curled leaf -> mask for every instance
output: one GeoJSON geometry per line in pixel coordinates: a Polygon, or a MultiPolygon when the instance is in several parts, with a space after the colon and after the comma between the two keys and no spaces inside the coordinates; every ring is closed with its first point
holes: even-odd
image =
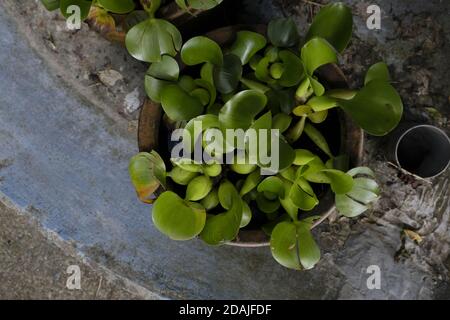
{"type": "Polygon", "coordinates": [[[191,66],[203,63],[212,63],[213,65],[220,66],[223,64],[223,55],[222,51],[220,47],[217,43],[210,39],[206,37],[202,36],[198,36],[191,39],[184,44],[181,51],[181,55],[183,62],[187,65],[191,66]]]}
{"type": "Polygon", "coordinates": [[[350,8],[341,2],[340,2],[327,5],[321,9],[314,19],[305,39],[309,40],[315,37],[319,37],[326,40],[340,52],[344,51],[350,41],[353,27],[353,16],[350,8]]]}
{"type": "Polygon", "coordinates": [[[242,65],[246,65],[256,53],[265,47],[267,43],[266,38],[261,34],[249,31],[241,31],[237,33],[237,37],[234,43],[231,48],[230,52],[238,57],[241,61],[242,65]]]}
{"type": "Polygon", "coordinates": [[[132,158],[129,165],[129,172],[132,184],[133,184],[140,200],[146,203],[152,203],[153,201],[151,198],[161,185],[165,186],[166,182],[166,169],[163,159],[154,151],[151,153],[140,153],[132,158]]]}
{"type": "Polygon", "coordinates": [[[153,222],[157,229],[173,240],[183,241],[192,239],[199,235],[205,226],[206,216],[206,210],[200,205],[183,200],[176,194],[170,191],[167,191],[160,196],[156,201],[153,207],[152,214],[153,222]]]}
{"type": "Polygon", "coordinates": [[[158,19],[148,19],[132,27],[126,35],[126,46],[129,52],[135,59],[151,63],[161,61],[163,55],[168,55],[174,57],[181,48],[182,42],[182,38],[180,33],[176,27],[166,20],[158,19]]]}
{"type": "Polygon", "coordinates": [[[268,28],[268,37],[270,41],[274,46],[283,48],[287,48],[296,46],[300,41],[300,36],[296,25],[292,18],[281,18],[270,21],[268,28]]]}

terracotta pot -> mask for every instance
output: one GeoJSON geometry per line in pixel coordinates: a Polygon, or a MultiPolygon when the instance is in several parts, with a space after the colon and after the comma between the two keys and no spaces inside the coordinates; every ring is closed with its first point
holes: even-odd
{"type": "MultiPolygon", "coordinates": [[[[162,142],[160,140],[162,130],[161,126],[163,114],[161,106],[148,100],[141,111],[139,120],[138,137],[139,148],[141,152],[147,152],[160,149],[161,143],[166,143],[166,139],[162,142]]],[[[348,155],[352,166],[358,166],[362,163],[364,140],[364,133],[343,111],[337,110],[341,130],[340,137],[340,153],[348,155]]],[[[266,35],[266,26],[261,25],[251,26],[238,25],[217,29],[205,35],[214,40],[222,47],[226,47],[232,44],[235,39],[236,33],[240,30],[251,30],[266,35]]],[[[329,88],[337,89],[340,88],[348,88],[348,84],[345,76],[337,65],[331,64],[325,66],[318,70],[317,74],[321,81],[329,88]]],[[[242,247],[264,247],[269,246],[269,237],[261,230],[241,230],[236,240],[227,245],[242,247]]],[[[304,216],[320,215],[322,218],[312,227],[314,228],[326,220],[335,211],[334,195],[330,189],[320,199],[319,205],[310,213],[304,216]]]]}

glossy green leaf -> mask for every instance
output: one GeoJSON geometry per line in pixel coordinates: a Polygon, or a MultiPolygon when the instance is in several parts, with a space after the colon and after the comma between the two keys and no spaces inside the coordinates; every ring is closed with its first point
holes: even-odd
{"type": "Polygon", "coordinates": [[[292,187],[289,194],[290,199],[295,206],[301,210],[306,211],[310,211],[314,209],[319,203],[319,201],[312,188],[309,184],[305,179],[298,179],[296,183],[292,187]]]}
{"type": "Polygon", "coordinates": [[[280,197],[284,197],[285,193],[284,184],[282,180],[280,178],[273,176],[274,177],[269,177],[263,180],[258,186],[257,190],[261,193],[268,192],[274,194],[275,194],[280,197]]]}
{"type": "Polygon", "coordinates": [[[150,153],[140,153],[132,158],[129,165],[129,173],[133,186],[134,186],[140,200],[146,203],[152,203],[153,201],[151,198],[154,193],[161,185],[165,187],[166,181],[166,167],[160,155],[154,151],[150,153]]]}
{"type": "Polygon", "coordinates": [[[285,196],[279,198],[281,205],[287,213],[291,218],[292,220],[296,221],[298,218],[298,214],[299,210],[297,206],[293,203],[290,197],[290,194],[294,184],[289,181],[285,180],[284,183],[285,192],[285,196]]]}
{"type": "Polygon", "coordinates": [[[351,9],[343,3],[339,2],[337,3],[333,3],[323,7],[315,17],[311,26],[307,34],[306,39],[309,40],[315,37],[319,37],[325,39],[340,52],[344,51],[351,39],[353,26],[353,19],[351,9]]]}
{"type": "Polygon", "coordinates": [[[177,81],[179,76],[180,70],[178,63],[172,56],[164,55],[161,60],[161,61],[153,63],[148,69],[147,74],[157,79],[169,81],[177,81]]]}
{"type": "Polygon", "coordinates": [[[231,48],[230,52],[240,58],[242,65],[246,65],[256,53],[266,47],[267,41],[265,37],[261,34],[249,31],[241,31],[237,33],[237,37],[234,43],[231,48]]]}
{"type": "Polygon", "coordinates": [[[352,190],[354,186],[354,182],[352,176],[341,171],[332,169],[329,169],[321,171],[326,174],[330,180],[332,189],[335,194],[345,194],[351,191],[352,190]]]}
{"type": "Polygon", "coordinates": [[[157,229],[173,240],[183,241],[192,239],[199,235],[205,226],[206,216],[206,210],[200,205],[183,200],[175,193],[168,191],[160,196],[156,201],[153,207],[152,214],[153,222],[157,229]]]}
{"type": "Polygon", "coordinates": [[[269,84],[273,84],[276,82],[274,78],[271,77],[270,70],[270,59],[266,57],[263,57],[259,62],[256,67],[255,71],[255,75],[258,80],[269,84]]]}
{"type": "Polygon", "coordinates": [[[262,180],[263,178],[261,175],[259,170],[257,170],[248,175],[240,191],[240,196],[242,197],[244,196],[256,188],[262,180]]]}
{"type": "Polygon", "coordinates": [[[356,217],[362,214],[370,208],[374,202],[378,200],[380,192],[380,189],[377,183],[373,178],[375,174],[369,168],[361,167],[350,170],[347,174],[354,177],[354,184],[352,189],[347,194],[336,195],[335,202],[336,200],[336,207],[339,213],[350,218],[356,217]]]}
{"type": "Polygon", "coordinates": [[[298,120],[296,124],[289,129],[286,134],[286,139],[292,144],[299,140],[303,133],[305,128],[307,118],[308,117],[304,116],[299,120],[298,120]]]}
{"type": "Polygon", "coordinates": [[[201,202],[202,206],[208,211],[215,209],[219,204],[218,189],[213,189],[201,202]]]}
{"type": "Polygon", "coordinates": [[[206,37],[202,36],[198,36],[191,39],[184,44],[181,52],[181,56],[184,63],[189,66],[197,65],[203,63],[212,63],[213,65],[220,66],[223,64],[223,54],[221,49],[219,45],[214,41],[206,37]]]}
{"type": "Polygon", "coordinates": [[[205,165],[204,167],[204,171],[205,175],[206,175],[213,178],[218,177],[222,172],[222,165],[218,164],[213,164],[211,165],[205,165]]]}
{"type": "Polygon", "coordinates": [[[371,66],[366,74],[365,81],[365,85],[367,85],[370,81],[375,80],[380,80],[384,81],[388,83],[390,82],[390,75],[389,70],[387,66],[384,62],[380,62],[371,66]]]}
{"type": "Polygon", "coordinates": [[[251,209],[248,204],[244,201],[242,201],[242,208],[243,206],[242,212],[243,210],[242,218],[240,226],[240,228],[244,228],[250,224],[252,217],[252,213],[251,209]]]}
{"type": "Polygon", "coordinates": [[[105,9],[110,12],[118,14],[125,14],[130,12],[134,10],[135,6],[134,1],[132,0],[97,0],[97,3],[103,7],[105,9]]]}
{"type": "Polygon", "coordinates": [[[338,103],[352,118],[358,125],[371,135],[378,136],[383,136],[395,129],[402,119],[403,111],[403,102],[397,91],[388,83],[383,80],[372,80],[350,100],[339,99],[338,103]]]}
{"type": "Polygon", "coordinates": [[[91,8],[92,2],[91,0],[60,0],[60,9],[62,14],[65,18],[69,18],[70,16],[74,14],[74,12],[70,11],[71,6],[78,6],[80,9],[81,16],[81,20],[85,20],[88,16],[91,8]]]}
{"type": "Polygon", "coordinates": [[[326,40],[319,38],[313,38],[304,45],[301,51],[301,58],[305,65],[306,71],[311,77],[315,71],[320,67],[327,64],[332,63],[338,63],[337,55],[334,49],[326,40]]]}
{"type": "Polygon", "coordinates": [[[195,79],[195,84],[202,88],[206,89],[208,91],[209,95],[209,100],[208,107],[210,107],[216,102],[217,96],[217,92],[215,87],[213,84],[213,83],[203,79],[197,79],[196,81],[195,79]]]}
{"type": "Polygon", "coordinates": [[[178,84],[185,92],[189,93],[196,89],[197,87],[196,81],[191,77],[187,75],[182,75],[179,80],[178,83],[178,84]]]}
{"type": "Polygon", "coordinates": [[[199,163],[195,163],[193,160],[189,159],[171,159],[171,162],[176,166],[186,171],[194,173],[198,173],[203,174],[203,165],[199,163]]]}
{"type": "Polygon", "coordinates": [[[301,166],[307,165],[309,163],[315,159],[317,157],[313,153],[308,150],[300,149],[296,150],[295,149],[296,155],[294,162],[294,165],[301,166]]]}
{"type": "Polygon", "coordinates": [[[248,129],[252,124],[255,117],[263,110],[267,103],[267,99],[265,95],[255,90],[247,90],[239,93],[229,100],[221,110],[219,115],[219,119],[223,127],[227,129],[248,129]]]}
{"type": "Polygon", "coordinates": [[[171,84],[171,82],[163,80],[157,79],[149,75],[145,75],[145,90],[149,98],[153,101],[157,103],[161,103],[161,93],[166,86],[171,84]]]}
{"type": "Polygon", "coordinates": [[[207,176],[200,176],[195,178],[188,184],[188,185],[186,193],[186,200],[191,201],[199,201],[205,198],[211,191],[213,187],[213,183],[211,179],[207,176]]]}
{"type": "Polygon", "coordinates": [[[278,82],[281,86],[286,87],[290,87],[297,86],[305,76],[302,62],[299,57],[290,51],[286,50],[282,50],[284,51],[280,51],[279,56],[284,66],[284,71],[281,76],[278,82]]]}
{"type": "Polygon", "coordinates": [[[308,137],[326,154],[331,158],[334,157],[327,142],[325,138],[315,127],[308,123],[305,126],[304,130],[308,137]]]}
{"type": "Polygon", "coordinates": [[[271,88],[267,86],[260,82],[244,78],[241,78],[241,82],[247,89],[259,91],[259,92],[264,93],[268,92],[270,89],[271,88]]]}
{"type": "Polygon", "coordinates": [[[278,211],[281,205],[279,200],[278,199],[272,200],[270,200],[261,193],[259,193],[256,199],[257,206],[260,211],[266,214],[270,214],[274,213],[278,211]]]}
{"type": "Polygon", "coordinates": [[[176,85],[167,85],[162,89],[161,96],[161,103],[164,110],[167,115],[171,120],[176,121],[188,121],[202,114],[204,109],[204,107],[200,101],[197,98],[193,97],[184,91],[180,86],[176,85]]]}
{"type": "Polygon", "coordinates": [[[236,55],[232,54],[228,54],[223,57],[223,64],[220,66],[215,66],[214,71],[214,84],[218,91],[224,94],[228,94],[232,92],[237,88],[242,77],[243,68],[242,67],[241,60],[236,55]]]}
{"type": "Polygon", "coordinates": [[[193,172],[187,171],[179,167],[174,167],[173,169],[168,175],[176,184],[186,186],[195,178],[199,175],[198,174],[197,172],[193,172]]]}
{"type": "Polygon", "coordinates": [[[307,105],[311,107],[315,112],[320,112],[328,110],[334,108],[338,106],[338,104],[336,100],[330,97],[326,96],[316,96],[307,101],[307,105]]]}
{"type": "Polygon", "coordinates": [[[293,120],[292,117],[284,113],[279,113],[273,117],[273,121],[272,128],[280,130],[280,133],[283,133],[288,130],[293,120]]]}
{"type": "Polygon", "coordinates": [[[273,229],[271,237],[271,248],[272,254],[276,261],[285,267],[296,270],[311,269],[317,264],[320,259],[320,249],[313,238],[310,229],[313,222],[307,221],[303,222],[281,222],[273,229]]]}
{"type": "Polygon", "coordinates": [[[281,18],[270,21],[268,28],[268,37],[270,41],[274,46],[278,47],[287,48],[295,46],[300,42],[300,36],[296,25],[292,18],[281,18]]]}
{"type": "Polygon", "coordinates": [[[228,199],[221,205],[229,208],[226,212],[216,215],[212,215],[208,216],[205,227],[200,236],[207,244],[214,245],[220,245],[234,240],[238,234],[242,222],[243,212],[243,202],[234,186],[228,181],[224,181],[219,188],[219,199],[226,198],[228,199]]]}
{"type": "Polygon", "coordinates": [[[129,52],[135,59],[151,63],[161,61],[163,55],[168,55],[174,57],[181,48],[182,42],[182,38],[180,33],[176,27],[166,20],[158,19],[149,19],[138,24],[128,31],[125,42],[129,52]]]}

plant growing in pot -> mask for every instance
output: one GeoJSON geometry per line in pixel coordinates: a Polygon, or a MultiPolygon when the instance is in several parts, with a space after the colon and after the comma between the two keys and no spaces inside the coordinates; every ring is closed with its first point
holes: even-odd
{"type": "MultiPolygon", "coordinates": [[[[231,44],[226,34],[239,28],[226,29],[190,39],[181,49],[180,62],[162,52],[161,61],[151,64],[146,77],[146,90],[153,103],[150,108],[163,108],[162,138],[157,149],[151,150],[152,144],[140,148],[146,150],[132,158],[129,169],[132,181],[141,200],[153,205],[152,215],[155,226],[173,240],[189,240],[198,237],[210,245],[232,244],[242,230],[259,228],[269,236],[273,257],[284,267],[300,270],[313,268],[320,259],[320,251],[311,233],[312,228],[325,220],[328,212],[316,215],[314,211],[320,204],[319,191],[328,188],[333,192],[337,212],[352,219],[365,212],[378,197],[380,191],[370,168],[358,167],[348,170],[349,158],[335,153],[325,137],[340,136],[339,128],[333,132],[327,129],[335,109],[339,109],[368,133],[377,136],[386,135],[397,126],[402,116],[403,104],[396,90],[390,85],[388,67],[383,63],[374,64],[368,71],[363,89],[357,90],[328,88],[318,75],[326,68],[338,62],[338,53],[343,51],[349,42],[352,31],[352,16],[349,8],[341,3],[325,6],[316,17],[303,42],[292,19],[272,20],[265,33],[261,28],[237,31],[231,44]],[[266,146],[279,159],[277,168],[269,168],[259,151],[266,146]],[[244,142],[239,145],[235,135],[230,139],[224,132],[244,131],[244,142]],[[166,138],[173,132],[182,142],[174,148],[166,138]],[[172,156],[178,146],[189,155],[172,156]],[[249,136],[254,132],[257,138],[248,143],[249,136]],[[199,151],[200,158],[191,155],[195,150],[199,151]],[[278,145],[276,151],[269,148],[278,145]],[[225,156],[229,161],[223,162],[225,156]]],[[[344,141],[351,144],[358,141],[344,141]]]]}
{"type": "Polygon", "coordinates": [[[132,56],[151,64],[145,78],[146,92],[153,102],[146,105],[141,115],[139,133],[141,152],[130,161],[131,179],[141,200],[153,205],[153,220],[157,228],[174,240],[187,240],[199,237],[209,244],[266,245],[270,244],[274,258],[283,266],[294,269],[311,269],[320,260],[320,252],[310,230],[325,220],[332,208],[328,204],[331,193],[338,213],[350,217],[361,215],[378,198],[379,188],[370,169],[357,167],[348,171],[350,164],[358,164],[362,141],[362,131],[353,128],[353,121],[370,134],[381,136],[393,130],[400,120],[403,108],[400,97],[390,84],[387,66],[382,63],[372,66],[367,73],[364,89],[358,91],[345,88],[345,78],[337,67],[338,53],[343,51],[349,42],[352,31],[352,15],[347,7],[339,3],[324,7],[316,17],[304,39],[299,34],[296,26],[291,19],[277,19],[265,27],[235,27],[218,30],[205,36],[195,37],[182,45],[181,32],[166,19],[156,18],[156,13],[174,17],[169,12],[174,4],[193,14],[213,8],[223,1],[176,1],[161,9],[161,0],[121,1],[96,0],[41,0],[49,10],[61,9],[65,16],[70,5],[79,5],[82,17],[113,39],[122,40],[132,56]],[[204,158],[170,157],[174,147],[167,138],[178,129],[184,151],[200,150],[204,158]],[[243,143],[237,144],[225,134],[228,129],[243,132],[243,143]],[[265,153],[278,160],[275,168],[266,160],[265,153]],[[126,34],[115,28],[118,20],[126,34]],[[224,165],[219,158],[231,158],[224,165]],[[253,132],[255,140],[247,140],[253,132]]]}

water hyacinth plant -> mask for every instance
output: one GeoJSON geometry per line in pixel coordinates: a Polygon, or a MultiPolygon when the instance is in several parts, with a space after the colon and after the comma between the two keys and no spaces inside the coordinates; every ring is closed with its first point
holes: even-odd
{"type": "MultiPolygon", "coordinates": [[[[359,167],[349,170],[345,155],[335,154],[320,127],[335,109],[340,109],[370,135],[385,136],[399,124],[403,113],[402,99],[390,83],[388,67],[382,62],[368,68],[363,89],[357,90],[328,88],[317,75],[324,66],[338,63],[339,55],[350,42],[353,25],[352,14],[349,8],[340,2],[323,7],[304,36],[300,35],[293,19],[283,18],[272,20],[265,33],[248,30],[238,31],[233,44],[223,47],[207,36],[197,36],[183,43],[180,33],[170,22],[154,17],[162,1],[141,0],[141,6],[145,15],[138,18],[126,34],[125,43],[130,54],[137,59],[151,63],[145,77],[145,87],[148,97],[163,108],[165,127],[173,129],[183,128],[191,149],[198,143],[204,152],[208,153],[208,131],[214,129],[222,132],[230,129],[248,131],[278,130],[280,168],[269,175],[262,174],[266,168],[262,161],[222,164],[215,162],[201,162],[164,158],[155,150],[148,153],[140,153],[131,159],[129,169],[131,180],[141,201],[152,205],[152,216],[155,227],[172,240],[183,241],[199,238],[210,245],[221,245],[233,242],[243,228],[260,228],[270,237],[270,246],[274,259],[285,267],[297,270],[311,269],[320,261],[320,250],[310,230],[324,219],[310,214],[321,202],[317,190],[326,186],[334,193],[336,209],[343,216],[354,218],[366,212],[379,197],[380,191],[373,172],[369,168],[359,167]],[[312,143],[313,149],[301,143],[305,137],[312,143]],[[201,123],[203,131],[195,133],[195,123],[201,123]]],[[[103,11],[138,16],[131,5],[135,1],[124,1],[119,7],[116,1],[91,1],[81,0],[103,11]]],[[[175,2],[186,11],[211,9],[222,1],[196,1],[182,0],[175,2]]],[[[229,154],[239,149],[246,155],[250,154],[248,145],[238,147],[225,141],[215,143],[214,153],[229,154]]],[[[68,1],[43,1],[49,9],[64,8],[68,1]]]]}

